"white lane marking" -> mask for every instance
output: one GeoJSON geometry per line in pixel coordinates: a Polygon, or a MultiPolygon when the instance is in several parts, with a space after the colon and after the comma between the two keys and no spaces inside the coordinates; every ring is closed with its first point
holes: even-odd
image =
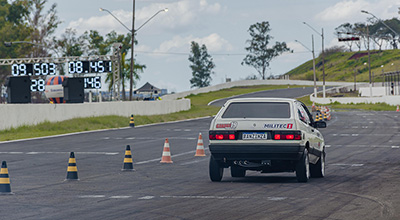
{"type": "Polygon", "coordinates": [[[162,198],[170,198],[187,199],[248,199],[251,197],[237,196],[159,196],[162,198]]]}
{"type": "Polygon", "coordinates": [[[155,198],[155,196],[146,196],[138,198],[140,200],[149,200],[155,198]]]}
{"type": "MultiPolygon", "coordinates": [[[[68,154],[71,152],[0,152],[0,154],[25,154],[29,155],[44,154],[68,154]]],[[[79,154],[96,155],[117,155],[120,153],[116,152],[74,152],[75,154],[79,154]]]]}
{"type": "Polygon", "coordinates": [[[383,134],[361,134],[354,133],[350,134],[330,134],[333,136],[338,136],[347,137],[351,136],[355,137],[362,136],[376,136],[380,137],[391,136],[389,137],[396,136],[396,137],[400,136],[400,134],[389,134],[391,133],[383,134]]]}
{"type": "Polygon", "coordinates": [[[351,147],[349,148],[353,147],[368,148],[390,148],[394,149],[397,148],[390,145],[333,145],[336,147],[351,147]]]}
{"type": "Polygon", "coordinates": [[[350,166],[355,167],[360,167],[364,165],[365,164],[353,164],[350,166]]]}
{"type": "MultiPolygon", "coordinates": [[[[139,165],[140,164],[152,163],[150,162],[160,161],[161,159],[161,157],[158,158],[145,161],[143,161],[135,163],[135,164],[139,165]]],[[[191,151],[187,152],[186,152],[179,154],[172,155],[171,158],[177,157],[189,154],[192,154],[196,152],[196,150],[191,151]]]]}
{"type": "Polygon", "coordinates": [[[328,164],[331,166],[344,166],[359,167],[364,166],[364,164],[348,164],[342,163],[338,163],[336,164],[328,164]]]}
{"type": "Polygon", "coordinates": [[[180,164],[181,165],[188,165],[198,163],[203,161],[208,160],[208,158],[204,158],[206,159],[192,161],[180,164]]]}
{"type": "Polygon", "coordinates": [[[332,146],[330,145],[325,145],[326,148],[330,148],[332,146]]]}
{"type": "Polygon", "coordinates": [[[155,159],[144,161],[138,162],[134,164],[136,165],[144,164],[157,161],[161,161],[161,158],[157,158],[155,159]]]}
{"type": "Polygon", "coordinates": [[[400,147],[400,146],[391,146],[392,149],[399,149],[400,147]]]}
{"type": "Polygon", "coordinates": [[[112,196],[108,198],[115,199],[123,199],[130,198],[133,196],[112,196]]]}
{"type": "Polygon", "coordinates": [[[111,152],[109,153],[105,153],[105,155],[118,155],[120,153],[116,152],[111,152]]]}
{"type": "Polygon", "coordinates": [[[103,198],[106,196],[104,195],[81,195],[83,196],[78,196],[78,198],[103,198]]]}
{"type": "Polygon", "coordinates": [[[287,197],[268,197],[267,199],[270,201],[281,201],[287,199],[287,197]]]}
{"type": "Polygon", "coordinates": [[[24,154],[24,152],[0,152],[0,154],[24,154]]]}

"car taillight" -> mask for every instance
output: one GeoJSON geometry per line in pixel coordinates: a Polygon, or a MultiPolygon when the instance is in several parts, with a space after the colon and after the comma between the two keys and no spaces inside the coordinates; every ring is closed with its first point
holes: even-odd
{"type": "Polygon", "coordinates": [[[230,132],[222,131],[221,132],[217,131],[210,131],[209,134],[209,139],[212,140],[236,140],[236,136],[234,132],[230,132]]]}
{"type": "Polygon", "coordinates": [[[276,131],[278,132],[274,132],[273,139],[276,140],[301,140],[301,133],[300,131],[288,132],[282,132],[276,131]]]}

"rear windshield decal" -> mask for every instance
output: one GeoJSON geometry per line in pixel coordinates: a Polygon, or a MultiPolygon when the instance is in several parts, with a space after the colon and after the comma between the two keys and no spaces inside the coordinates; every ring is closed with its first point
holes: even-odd
{"type": "Polygon", "coordinates": [[[293,128],[293,124],[289,123],[287,124],[264,124],[264,128],[271,128],[286,129],[291,129],[293,128]]]}
{"type": "Polygon", "coordinates": [[[235,129],[237,126],[237,122],[235,121],[233,121],[229,123],[220,124],[216,124],[216,128],[220,128],[231,129],[235,129]]]}

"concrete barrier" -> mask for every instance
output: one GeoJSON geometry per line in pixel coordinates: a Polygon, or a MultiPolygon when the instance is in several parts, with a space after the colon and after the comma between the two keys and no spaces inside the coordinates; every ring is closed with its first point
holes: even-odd
{"type": "Polygon", "coordinates": [[[145,101],[119,102],[84,103],[82,104],[4,104],[0,105],[0,130],[7,129],[13,127],[18,127],[24,125],[35,125],[44,121],[55,122],[76,118],[97,116],[114,115],[123,116],[127,117],[127,127],[129,123],[128,119],[131,114],[138,115],[150,115],[165,114],[182,111],[190,109],[190,99],[181,99],[179,100],[145,101]]]}
{"type": "Polygon", "coordinates": [[[399,95],[393,96],[370,97],[339,97],[319,98],[314,98],[311,94],[310,96],[310,100],[316,102],[314,103],[323,104],[328,104],[336,102],[343,104],[350,104],[367,103],[365,104],[372,103],[370,104],[385,103],[391,105],[400,105],[400,97],[399,95]]]}

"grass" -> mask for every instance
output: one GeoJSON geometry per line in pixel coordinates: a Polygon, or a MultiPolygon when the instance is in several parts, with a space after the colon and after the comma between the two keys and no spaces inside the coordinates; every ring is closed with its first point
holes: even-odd
{"type": "MultiPolygon", "coordinates": [[[[69,133],[94,130],[126,127],[129,126],[130,117],[114,116],[102,116],[100,117],[79,118],[57,122],[46,122],[33,126],[24,126],[4,130],[0,130],[0,141],[7,141],[12,140],[46,136],[69,133]]],[[[288,88],[288,85],[279,85],[275,86],[263,85],[259,86],[255,86],[237,87],[206,93],[195,95],[191,95],[185,98],[191,99],[191,109],[189,110],[175,113],[160,115],[144,116],[138,115],[134,117],[135,123],[136,126],[161,122],[173,121],[215,115],[221,107],[210,106],[206,105],[210,102],[217,99],[230,97],[236,95],[260,91],[267,90],[288,88]]],[[[300,87],[298,86],[290,86],[293,87],[300,87]]]]}
{"type": "MultiPolygon", "coordinates": [[[[325,79],[328,81],[345,81],[350,82],[354,81],[354,73],[356,73],[356,78],[357,82],[369,82],[369,73],[368,66],[363,64],[368,63],[367,51],[355,52],[341,52],[326,54],[325,60],[325,79]],[[358,58],[354,58],[355,55],[358,58]]],[[[390,72],[399,70],[400,62],[400,50],[385,50],[381,51],[375,50],[371,50],[371,72],[375,82],[382,82],[382,72],[390,72]]],[[[297,80],[313,80],[313,68],[312,59],[293,69],[287,73],[290,77],[290,79],[297,80]]],[[[322,58],[320,56],[316,58],[316,76],[318,81],[322,81],[323,76],[322,75],[322,58]]]]}

